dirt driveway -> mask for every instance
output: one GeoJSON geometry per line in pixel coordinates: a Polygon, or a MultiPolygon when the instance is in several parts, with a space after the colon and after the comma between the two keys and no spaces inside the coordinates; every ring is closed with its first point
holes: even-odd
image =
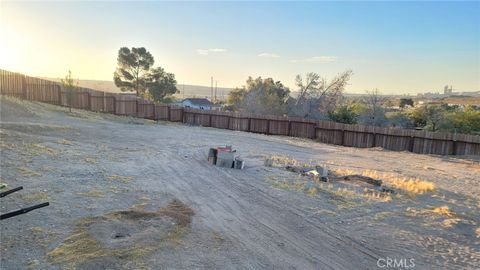
{"type": "Polygon", "coordinates": [[[380,269],[389,258],[410,266],[413,258],[414,269],[474,269],[480,265],[480,165],[477,157],[459,158],[421,155],[377,149],[357,149],[327,145],[305,140],[159,122],[78,111],[70,113],[64,108],[1,97],[1,181],[11,188],[22,185],[25,189],[1,199],[1,212],[49,200],[51,206],[17,217],[1,221],[1,269],[262,269],[380,269]],[[283,164],[293,161],[298,164],[323,165],[339,174],[352,173],[373,175],[394,187],[395,193],[387,195],[352,183],[318,182],[285,170],[283,164]],[[234,146],[246,163],[245,171],[211,167],[206,160],[209,147],[227,145],[234,146]],[[434,184],[435,189],[422,192],[409,190],[398,182],[413,178],[434,184]],[[280,161],[270,167],[264,166],[264,159],[273,157],[280,161]]]}

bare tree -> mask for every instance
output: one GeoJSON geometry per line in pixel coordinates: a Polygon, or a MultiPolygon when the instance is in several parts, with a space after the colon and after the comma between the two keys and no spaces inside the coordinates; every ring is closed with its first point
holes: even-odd
{"type": "Polygon", "coordinates": [[[310,118],[327,118],[328,112],[334,111],[353,73],[350,69],[344,72],[339,74],[330,81],[329,82],[315,73],[306,73],[305,80],[299,75],[296,76],[296,85],[299,89],[299,93],[297,98],[289,101],[289,114],[295,116],[310,118]]]}
{"type": "Polygon", "coordinates": [[[303,82],[303,78],[299,75],[297,75],[295,81],[296,81],[296,85],[299,89],[299,93],[298,97],[296,101],[296,106],[300,103],[310,95],[310,93],[316,92],[319,84],[320,79],[321,79],[319,75],[315,73],[307,73],[305,77],[305,85],[303,82]]]}
{"type": "Polygon", "coordinates": [[[386,120],[384,106],[383,108],[383,104],[387,99],[381,95],[380,91],[377,89],[373,89],[371,90],[367,90],[365,95],[362,101],[365,107],[365,109],[360,118],[363,125],[364,124],[380,126],[384,124],[386,120]]]}

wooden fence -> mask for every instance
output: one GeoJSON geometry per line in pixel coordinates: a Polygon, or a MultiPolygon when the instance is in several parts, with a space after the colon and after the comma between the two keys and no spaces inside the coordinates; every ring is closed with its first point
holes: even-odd
{"type": "MultiPolygon", "coordinates": [[[[396,151],[407,151],[424,154],[453,155],[480,155],[480,136],[474,135],[409,130],[405,129],[343,124],[330,121],[321,121],[288,117],[262,116],[232,112],[206,111],[150,102],[133,96],[103,92],[85,88],[80,88],[72,94],[73,96],[71,106],[75,108],[107,113],[132,116],[155,120],[160,120],[185,123],[195,125],[266,134],[308,138],[324,143],[363,148],[372,147],[379,147],[396,151]]],[[[3,70],[0,69],[0,94],[18,97],[22,99],[38,101],[64,106],[69,105],[66,92],[59,83],[53,82],[3,70]]]]}

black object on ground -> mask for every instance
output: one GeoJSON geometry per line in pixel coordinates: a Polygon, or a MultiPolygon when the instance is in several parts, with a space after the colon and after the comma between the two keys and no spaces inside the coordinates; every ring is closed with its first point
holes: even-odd
{"type": "Polygon", "coordinates": [[[19,215],[24,214],[36,209],[41,208],[48,206],[49,206],[49,202],[44,202],[46,203],[43,203],[25,208],[24,208],[14,211],[4,214],[0,215],[0,220],[1,220],[13,217],[19,215]]]}
{"type": "Polygon", "coordinates": [[[6,192],[1,192],[0,194],[0,198],[4,197],[10,194],[23,189],[23,186],[21,186],[10,190],[4,191],[6,192]]]}
{"type": "Polygon", "coordinates": [[[348,175],[343,177],[343,180],[355,180],[363,182],[376,186],[381,186],[382,184],[382,180],[373,179],[373,178],[361,175],[348,175]]]}
{"type": "MultiPolygon", "coordinates": [[[[49,205],[49,202],[45,202],[43,203],[24,208],[14,211],[3,214],[0,215],[0,220],[1,220],[13,217],[19,215],[27,213],[33,210],[45,207],[49,205]]],[[[0,198],[4,197],[10,194],[23,189],[23,187],[21,186],[16,188],[0,193],[0,198]]]]}

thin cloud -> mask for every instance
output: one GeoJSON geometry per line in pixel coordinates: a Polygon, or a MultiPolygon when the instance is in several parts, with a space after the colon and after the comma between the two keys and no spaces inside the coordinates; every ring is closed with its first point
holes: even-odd
{"type": "Polygon", "coordinates": [[[198,49],[196,50],[198,54],[203,55],[209,55],[211,53],[222,53],[227,51],[226,49],[220,48],[211,48],[209,49],[198,49]]]}
{"type": "Polygon", "coordinates": [[[258,57],[269,58],[279,58],[280,56],[274,53],[262,53],[258,55],[258,57]]]}
{"type": "Polygon", "coordinates": [[[336,62],[337,58],[338,57],[332,56],[317,56],[308,58],[304,59],[296,60],[292,60],[289,62],[296,63],[327,63],[336,62]]]}

